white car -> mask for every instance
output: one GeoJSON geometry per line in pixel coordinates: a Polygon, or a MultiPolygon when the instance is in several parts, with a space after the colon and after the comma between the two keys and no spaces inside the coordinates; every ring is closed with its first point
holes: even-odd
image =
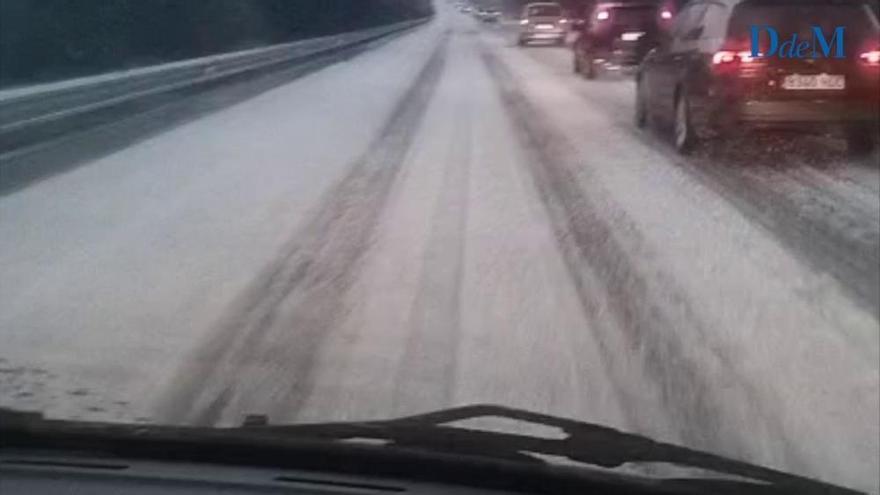
{"type": "Polygon", "coordinates": [[[498,22],[501,14],[498,10],[492,9],[480,9],[477,14],[477,19],[483,22],[488,23],[498,22]]]}
{"type": "Polygon", "coordinates": [[[532,41],[549,41],[559,45],[564,45],[568,31],[567,26],[568,20],[564,17],[562,7],[557,3],[551,2],[528,3],[524,8],[520,20],[520,31],[518,39],[518,45],[523,46],[532,41]]]}

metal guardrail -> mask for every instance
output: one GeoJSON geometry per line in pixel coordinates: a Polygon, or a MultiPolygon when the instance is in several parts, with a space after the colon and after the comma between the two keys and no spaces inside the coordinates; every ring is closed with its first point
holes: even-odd
{"type": "Polygon", "coordinates": [[[429,19],[418,19],[375,28],[304,40],[262,48],[183,61],[129,71],[79,79],[62,84],[50,84],[28,88],[0,91],[0,153],[15,148],[22,135],[40,128],[89,114],[104,109],[181,89],[221,80],[232,76],[285,64],[358,45],[423,24],[429,19]]]}

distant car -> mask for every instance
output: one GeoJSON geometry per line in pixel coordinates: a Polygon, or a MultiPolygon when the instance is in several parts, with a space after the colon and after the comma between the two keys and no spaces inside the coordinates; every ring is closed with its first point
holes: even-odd
{"type": "Polygon", "coordinates": [[[498,10],[489,8],[487,9],[480,9],[478,13],[477,18],[481,21],[487,23],[493,23],[498,22],[501,14],[498,10]]]}
{"type": "Polygon", "coordinates": [[[573,68],[576,73],[580,73],[589,79],[595,78],[601,68],[610,66],[635,68],[641,61],[650,49],[656,46],[663,25],[671,22],[672,12],[664,7],[658,7],[657,0],[630,0],[628,1],[602,1],[587,10],[578,27],[579,34],[573,45],[573,68]]]}
{"type": "Polygon", "coordinates": [[[529,3],[524,7],[520,20],[520,30],[518,40],[518,45],[523,46],[532,41],[551,41],[558,45],[564,45],[568,31],[567,26],[568,20],[564,17],[562,8],[558,3],[548,2],[529,3]]]}
{"type": "Polygon", "coordinates": [[[805,3],[800,0],[696,0],[684,6],[676,19],[668,40],[649,53],[637,73],[636,122],[641,128],[651,121],[673,124],[675,147],[682,152],[690,151],[708,133],[723,136],[742,126],[763,129],[793,129],[803,131],[841,131],[853,154],[867,154],[875,147],[880,120],[880,28],[870,3],[857,1],[815,0],[805,3]],[[752,56],[750,30],[751,25],[774,26],[781,41],[795,33],[803,39],[814,35],[813,26],[821,27],[830,37],[836,25],[845,27],[845,53],[838,59],[834,53],[806,58],[762,56],[770,51],[769,36],[759,37],[758,56],[752,56]]]}

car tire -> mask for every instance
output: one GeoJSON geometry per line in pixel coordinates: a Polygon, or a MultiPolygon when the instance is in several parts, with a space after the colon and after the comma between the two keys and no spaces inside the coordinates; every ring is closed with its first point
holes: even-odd
{"type": "Polygon", "coordinates": [[[691,153],[697,145],[697,137],[692,118],[690,101],[686,91],[677,91],[676,94],[673,124],[673,143],[676,150],[681,154],[685,155],[691,153]]]}
{"type": "Polygon", "coordinates": [[[597,76],[597,72],[596,65],[593,58],[592,54],[587,54],[585,67],[581,68],[585,78],[589,80],[594,80],[597,76]]]}
{"type": "Polygon", "coordinates": [[[523,47],[526,45],[526,41],[524,38],[520,37],[518,40],[517,45],[521,47],[523,47]]]}
{"type": "Polygon", "coordinates": [[[642,129],[646,128],[648,123],[649,118],[646,97],[644,93],[644,87],[641,78],[637,79],[636,93],[635,116],[635,124],[637,128],[642,129]]]}
{"type": "Polygon", "coordinates": [[[863,157],[869,155],[874,149],[876,145],[875,141],[876,137],[874,129],[868,125],[850,126],[846,131],[847,150],[850,156],[857,157],[863,157]]]}

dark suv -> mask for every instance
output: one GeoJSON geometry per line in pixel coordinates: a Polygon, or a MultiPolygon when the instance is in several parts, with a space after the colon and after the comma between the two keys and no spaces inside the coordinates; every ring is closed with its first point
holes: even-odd
{"type": "Polygon", "coordinates": [[[636,122],[641,128],[650,120],[672,124],[676,149],[686,153],[703,137],[709,134],[721,136],[741,127],[843,132],[852,154],[867,154],[875,147],[880,116],[880,29],[869,2],[836,0],[695,0],[686,5],[677,16],[667,39],[647,55],[637,72],[636,122]]]}
{"type": "Polygon", "coordinates": [[[649,50],[658,44],[659,33],[663,30],[663,25],[671,22],[672,12],[668,7],[660,7],[658,0],[623,0],[619,1],[601,1],[585,10],[582,20],[577,27],[579,34],[573,45],[574,72],[583,74],[588,80],[596,77],[600,68],[607,67],[625,68],[637,66],[649,50]]]}

